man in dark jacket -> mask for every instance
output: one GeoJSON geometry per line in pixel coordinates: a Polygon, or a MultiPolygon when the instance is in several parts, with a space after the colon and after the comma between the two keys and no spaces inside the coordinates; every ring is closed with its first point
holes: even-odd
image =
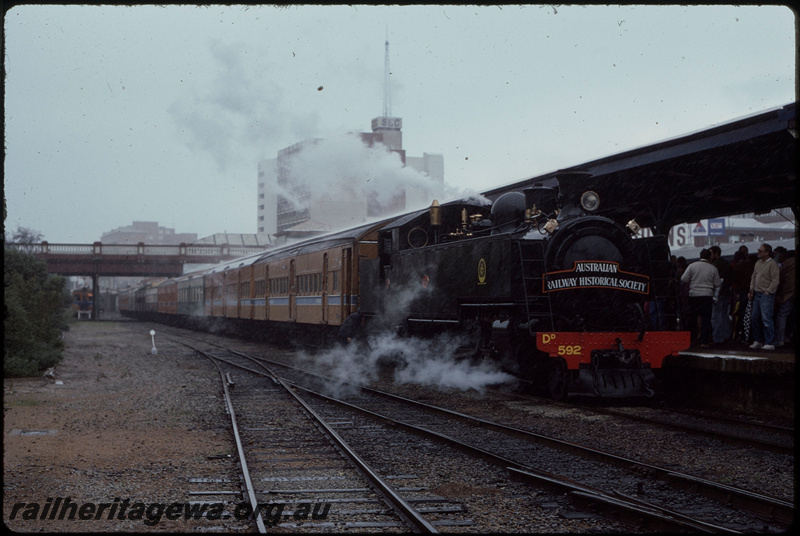
{"type": "Polygon", "coordinates": [[[732,291],[734,295],[734,300],[733,309],[735,337],[748,345],[750,343],[745,334],[746,330],[749,334],[749,325],[745,328],[744,319],[748,303],[748,299],[749,285],[753,270],[753,266],[749,261],[746,252],[740,250],[735,253],[732,269],[733,286],[732,291]]]}
{"type": "Polygon", "coordinates": [[[721,257],[721,250],[719,246],[711,246],[709,249],[711,253],[711,262],[718,270],[721,280],[721,285],[719,293],[714,301],[712,309],[712,339],[715,344],[724,343],[731,339],[731,323],[730,314],[732,298],[732,290],[733,278],[732,267],[726,260],[721,257]]]}

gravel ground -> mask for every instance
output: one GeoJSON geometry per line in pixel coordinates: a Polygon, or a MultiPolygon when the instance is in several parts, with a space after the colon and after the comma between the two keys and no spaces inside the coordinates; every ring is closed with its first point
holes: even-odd
{"type": "MultiPolygon", "coordinates": [[[[441,387],[433,388],[410,383],[399,384],[393,380],[393,372],[385,369],[378,380],[371,382],[370,386],[406,397],[572,442],[584,444],[611,453],[642,462],[660,466],[789,501],[794,501],[795,479],[794,457],[765,451],[756,448],[735,446],[702,436],[638,423],[618,417],[594,414],[590,410],[554,404],[549,401],[506,395],[491,389],[479,392],[474,389],[464,390],[441,387]]],[[[301,365],[324,373],[311,359],[301,365]]],[[[285,361],[287,357],[277,359],[285,361]]]]}
{"type": "MultiPolygon", "coordinates": [[[[7,527],[20,532],[95,532],[188,531],[233,532],[249,530],[245,523],[232,520],[167,520],[163,515],[158,523],[145,524],[146,514],[139,519],[116,519],[124,500],[129,502],[126,518],[138,501],[146,506],[198,500],[187,493],[203,486],[189,482],[198,478],[221,478],[233,484],[212,484],[213,489],[239,490],[237,464],[224,456],[234,452],[219,388],[218,372],[207,362],[156,333],[157,355],[152,355],[148,325],[124,322],[78,322],[66,335],[67,348],[53,378],[4,379],[4,470],[3,519],[7,527]],[[58,498],[79,505],[111,503],[116,509],[109,520],[110,506],[95,519],[48,519],[58,498]]],[[[444,458],[437,456],[437,485],[431,492],[465,503],[476,518],[495,519],[493,530],[504,532],[529,532],[535,526],[537,532],[619,532],[623,526],[594,516],[570,518],[575,510],[566,498],[536,493],[517,483],[504,490],[505,473],[464,457],[444,458]]],[[[469,527],[441,527],[446,532],[472,532],[469,527]]],[[[382,467],[391,473],[402,469],[382,467]]]]}
{"type": "MultiPolygon", "coordinates": [[[[198,520],[193,521],[161,519],[150,527],[141,519],[117,519],[123,507],[119,505],[109,521],[110,506],[96,519],[67,519],[40,519],[58,498],[80,505],[130,501],[129,514],[135,514],[134,503],[188,503],[189,478],[217,475],[238,482],[233,461],[215,456],[232,452],[221,398],[218,374],[207,361],[188,355],[184,349],[156,336],[157,355],[152,355],[149,329],[138,323],[84,322],[74,324],[66,336],[67,345],[62,363],[56,367],[54,378],[4,379],[4,433],[3,516],[5,525],[15,531],[77,532],[158,530],[175,532],[222,525],[223,521],[198,520]],[[16,503],[27,503],[17,510],[15,519],[10,518],[16,503]]],[[[154,518],[158,507],[149,510],[154,518]]],[[[91,517],[88,506],[84,517],[91,517]]]]}
{"type": "MultiPolygon", "coordinates": [[[[116,514],[127,500],[129,514],[135,511],[134,502],[149,506],[193,501],[191,479],[210,478],[226,480],[229,491],[239,491],[237,464],[226,455],[234,453],[227,419],[221,398],[217,371],[207,362],[156,333],[157,355],[152,355],[148,325],[125,322],[77,322],[66,335],[65,358],[51,378],[4,380],[4,523],[14,531],[78,532],[113,531],[243,531],[247,525],[234,520],[168,520],[164,514],[157,523],[146,524],[144,519],[118,519],[116,514]],[[68,498],[77,505],[112,503],[94,519],[47,519],[51,503],[68,498]]],[[[724,457],[711,446],[681,448],[681,437],[671,437],[670,458],[662,448],[650,452],[641,445],[661,445],[665,437],[644,441],[641,435],[631,437],[616,425],[610,434],[608,419],[566,419],[553,408],[493,399],[489,393],[435,390],[408,385],[392,389],[476,414],[489,409],[497,419],[525,427],[558,431],[570,439],[613,438],[608,450],[630,441],[644,461],[660,460],[713,477],[728,473],[730,483],[791,499],[794,494],[790,469],[770,458],[756,460],[752,453],[726,449],[724,457]]],[[[572,508],[565,502],[511,488],[500,491],[501,475],[467,478],[466,459],[440,459],[445,466],[435,492],[462,501],[479,516],[498,512],[498,524],[488,530],[525,532],[535,525],[539,532],[608,532],[620,527],[595,520],[565,519],[572,508]],[[510,501],[499,500],[508,493],[510,501]]]]}
{"type": "Polygon", "coordinates": [[[502,396],[494,397],[472,391],[465,392],[444,390],[432,391],[411,385],[395,386],[384,383],[379,387],[406,397],[423,400],[436,405],[572,442],[588,445],[607,452],[646,463],[657,465],[793,502],[795,485],[794,457],[772,453],[753,448],[732,446],[713,439],[678,431],[673,431],[605,415],[594,415],[579,408],[570,408],[532,400],[504,400],[502,396]]]}

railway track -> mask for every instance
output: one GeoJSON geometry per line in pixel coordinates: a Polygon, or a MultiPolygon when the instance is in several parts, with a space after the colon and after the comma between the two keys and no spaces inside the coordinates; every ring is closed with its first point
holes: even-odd
{"type": "Polygon", "coordinates": [[[453,447],[508,468],[518,477],[561,488],[591,503],[601,503],[611,509],[624,509],[632,516],[648,515],[660,527],[672,530],[688,529],[727,532],[727,528],[710,521],[717,518],[735,518],[741,508],[756,515],[748,521],[737,521],[738,525],[750,523],[743,530],[759,527],[760,520],[769,519],[779,531],[793,522],[794,504],[661,467],[610,454],[588,447],[525,431],[363,387],[357,402],[337,402],[427,437],[437,439],[453,447]],[[674,509],[660,505],[680,501],[691,514],[678,514],[674,509]],[[644,501],[634,495],[649,496],[651,501],[644,501]],[[719,507],[705,499],[723,502],[719,507]]]}
{"type": "Polygon", "coordinates": [[[794,453],[794,427],[786,426],[726,415],[721,415],[700,411],[657,406],[639,403],[629,406],[612,407],[608,400],[598,401],[591,398],[579,398],[575,401],[557,402],[545,397],[502,390],[498,390],[505,396],[521,404],[528,403],[581,411],[589,415],[606,415],[659,427],[664,429],[687,432],[693,435],[701,435],[734,445],[790,455],[794,453]]]}
{"type": "Polygon", "coordinates": [[[472,522],[463,516],[464,509],[440,497],[432,496],[425,489],[392,484],[413,477],[408,475],[391,475],[383,478],[342,438],[336,427],[351,424],[336,417],[325,417],[298,394],[296,390],[261,364],[232,355],[223,356],[193,347],[195,351],[211,360],[219,370],[241,469],[244,501],[234,506],[238,516],[247,515],[261,534],[273,526],[299,531],[374,529],[436,533],[436,526],[469,526],[472,522]],[[286,413],[287,399],[294,403],[298,411],[286,413]],[[442,515],[459,515],[459,519],[441,519],[442,515]],[[425,516],[435,515],[440,518],[432,522],[425,516]],[[422,504],[424,508],[412,506],[422,504]]]}
{"type": "Polygon", "coordinates": [[[794,454],[794,428],[766,423],[694,411],[645,407],[619,408],[615,409],[592,407],[587,408],[592,412],[624,418],[668,429],[683,431],[716,439],[734,445],[757,448],[783,454],[794,454]]]}
{"type": "MultiPolygon", "coordinates": [[[[361,389],[359,394],[347,396],[348,400],[334,399],[301,384],[319,384],[321,376],[315,375],[309,380],[311,373],[291,367],[282,369],[281,375],[286,382],[328,404],[333,402],[347,409],[443,443],[507,468],[512,477],[567,491],[576,503],[613,510],[618,516],[621,512],[640,520],[645,517],[649,520],[645,527],[651,529],[656,526],[666,530],[696,530],[716,532],[735,532],[742,529],[780,530],[793,520],[793,504],[663,468],[604,453],[588,448],[460,414],[368,389],[361,389]],[[702,498],[694,492],[679,491],[681,487],[702,490],[702,498]],[[667,505],[676,502],[683,504],[682,513],[667,505]],[[726,525],[715,524],[715,519],[735,519],[726,525]],[[749,510],[751,514],[743,515],[741,510],[749,510]]],[[[273,362],[272,366],[288,367],[282,363],[273,362]]]]}

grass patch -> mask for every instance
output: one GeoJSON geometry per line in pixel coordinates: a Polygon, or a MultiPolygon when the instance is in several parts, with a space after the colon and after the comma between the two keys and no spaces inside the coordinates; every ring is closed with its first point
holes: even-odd
{"type": "Polygon", "coordinates": [[[35,407],[41,405],[42,403],[41,401],[29,399],[16,399],[10,400],[6,399],[6,407],[35,407]]]}

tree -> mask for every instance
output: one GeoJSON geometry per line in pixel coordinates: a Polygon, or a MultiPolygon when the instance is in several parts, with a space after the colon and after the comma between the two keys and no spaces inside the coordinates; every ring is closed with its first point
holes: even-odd
{"type": "Polygon", "coordinates": [[[26,252],[10,248],[4,248],[4,376],[31,376],[52,366],[59,362],[64,345],[61,334],[68,329],[67,314],[71,301],[65,278],[47,273],[45,262],[26,252]]]}
{"type": "Polygon", "coordinates": [[[23,244],[37,244],[41,242],[43,237],[42,233],[29,228],[18,226],[16,231],[12,236],[12,242],[23,244]]]}
{"type": "Polygon", "coordinates": [[[24,246],[16,248],[26,251],[31,252],[34,250],[33,244],[40,244],[43,238],[42,233],[29,228],[18,226],[16,231],[12,235],[10,241],[8,236],[4,233],[4,241],[7,243],[24,244],[24,246]]]}

